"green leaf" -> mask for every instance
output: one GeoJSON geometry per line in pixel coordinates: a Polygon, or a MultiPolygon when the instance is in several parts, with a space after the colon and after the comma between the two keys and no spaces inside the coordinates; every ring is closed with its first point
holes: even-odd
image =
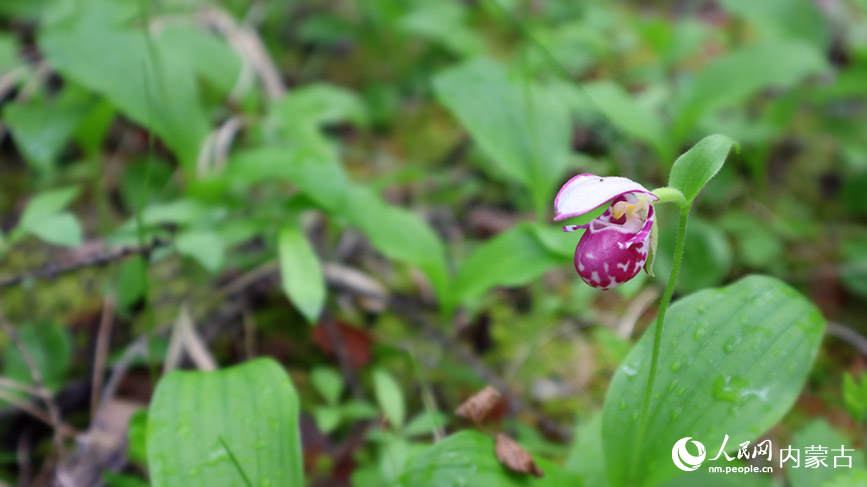
{"type": "Polygon", "coordinates": [[[147,461],[147,410],[139,410],[132,414],[129,420],[128,433],[127,432],[129,446],[126,454],[131,461],[145,465],[147,461]]]}
{"type": "Polygon", "coordinates": [[[670,453],[675,442],[684,437],[691,437],[705,445],[709,459],[715,457],[726,435],[730,435],[727,446],[733,452],[741,442],[754,440],[783,417],[800,393],[823,337],[825,322],[818,309],[796,291],[778,279],[764,276],[749,276],[727,287],[705,290],[681,299],[672,305],[665,320],[658,372],[650,405],[647,432],[637,444],[638,421],[650,366],[655,328],[648,329],[632,350],[614,376],[605,401],[602,431],[609,478],[613,487],[628,485],[630,476],[637,485],[656,485],[681,473],[673,464],[670,453]]]}
{"type": "Polygon", "coordinates": [[[71,213],[63,211],[75,198],[79,192],[76,186],[48,191],[40,194],[31,199],[24,211],[18,225],[10,238],[14,242],[29,234],[32,234],[51,244],[76,247],[82,243],[82,230],[76,218],[71,213]]]}
{"type": "Polygon", "coordinates": [[[677,139],[682,139],[701,117],[710,112],[740,103],[765,88],[794,86],[807,76],[824,71],[829,67],[823,53],[810,44],[799,41],[773,41],[747,46],[730,52],[711,62],[694,76],[681,91],[682,95],[675,105],[676,118],[674,128],[677,139]]]}
{"type": "Polygon", "coordinates": [[[666,137],[663,131],[664,124],[658,115],[637,103],[630,94],[614,81],[607,80],[583,84],[584,91],[591,100],[593,105],[614,125],[627,134],[647,143],[661,154],[668,152],[666,137]]]}
{"type": "MultiPolygon", "coordinates": [[[[824,485],[840,473],[841,468],[834,468],[834,457],[843,455],[839,450],[843,447],[854,450],[845,452],[845,456],[851,456],[851,465],[853,469],[863,470],[865,466],[865,459],[863,453],[854,446],[854,439],[843,435],[837,431],[824,419],[815,419],[793,435],[790,447],[800,450],[800,468],[785,468],[791,487],[811,487],[824,485]],[[820,465],[816,468],[805,468],[806,447],[825,447],[827,455],[825,461],[827,468],[820,465]]],[[[842,458],[842,465],[849,465],[842,458]]],[[[794,467],[794,464],[786,463],[787,466],[794,467]]]]}
{"type": "Polygon", "coordinates": [[[839,270],[841,279],[843,283],[850,292],[862,296],[867,296],[867,240],[863,239],[852,239],[844,242],[842,246],[843,261],[839,270]]]}
{"type": "Polygon", "coordinates": [[[867,470],[862,469],[853,471],[834,472],[834,476],[829,480],[822,484],[821,487],[867,487],[867,470]]]}
{"type": "Polygon", "coordinates": [[[78,221],[74,215],[68,212],[61,212],[43,219],[37,224],[35,224],[28,228],[28,231],[46,242],[51,244],[72,247],[78,247],[82,242],[82,230],[78,221]]]}
{"type": "Polygon", "coordinates": [[[311,380],[313,385],[326,401],[329,404],[333,405],[338,402],[344,387],[343,380],[339,372],[332,368],[324,367],[316,367],[311,373],[311,380]]]}
{"type": "Polygon", "coordinates": [[[604,453],[600,445],[602,445],[602,415],[600,410],[587,420],[577,423],[573,434],[574,439],[565,462],[564,468],[581,476],[584,480],[586,485],[596,487],[606,487],[608,484],[605,466],[604,453]]]}
{"type": "Polygon", "coordinates": [[[724,164],[732,147],[737,143],[726,136],[717,134],[705,137],[677,159],[671,170],[668,185],[678,189],[683,193],[690,205],[704,187],[720,170],[724,164]]]}
{"type": "Polygon", "coordinates": [[[15,36],[4,33],[0,34],[0,72],[8,73],[21,64],[18,54],[19,46],[15,36]]]}
{"type": "Polygon", "coordinates": [[[332,433],[339,427],[341,420],[341,408],[330,405],[328,406],[317,407],[314,411],[314,418],[317,426],[323,433],[328,434],[332,433]]]}
{"type": "Polygon", "coordinates": [[[149,409],[147,431],[148,466],[153,487],[237,487],[245,483],[230,456],[234,456],[244,473],[254,485],[304,486],[299,426],[299,407],[297,395],[288,374],[272,359],[257,359],[244,364],[213,372],[172,372],[159,381],[149,409]],[[222,445],[221,438],[232,452],[222,445]]]}
{"type": "MultiPolygon", "coordinates": [[[[41,376],[45,386],[52,390],[58,388],[66,377],[70,364],[71,349],[72,345],[64,328],[51,324],[34,324],[17,327],[17,331],[19,339],[29,354],[41,376]]],[[[31,373],[28,364],[16,346],[10,341],[6,339],[3,349],[3,375],[22,383],[33,384],[31,373]]]]}
{"type": "Polygon", "coordinates": [[[403,426],[405,415],[405,401],[399,385],[391,374],[383,369],[375,369],[373,373],[374,390],[377,402],[394,429],[399,431],[403,426]]]}
{"type": "Polygon", "coordinates": [[[567,107],[548,87],[526,80],[519,82],[511,79],[503,67],[491,59],[481,58],[460,64],[437,75],[433,82],[439,101],[455,115],[488,157],[495,162],[498,170],[509,179],[525,185],[532,194],[537,211],[547,211],[554,188],[570,157],[571,124],[567,107]]]}
{"type": "Polygon", "coordinates": [[[493,437],[474,431],[462,431],[452,435],[430,447],[423,453],[407,464],[398,484],[402,487],[531,487],[580,487],[585,484],[578,478],[559,467],[540,458],[533,459],[546,475],[542,478],[512,472],[500,464],[495,454],[495,443],[493,437]]]}
{"type": "Polygon", "coordinates": [[[237,83],[241,73],[242,63],[238,53],[223,39],[213,33],[191,24],[175,24],[164,27],[155,38],[155,42],[159,47],[161,52],[173,57],[177,63],[191,66],[197,76],[216,89],[218,94],[223,97],[228,96],[237,83]]]}
{"type": "Polygon", "coordinates": [[[828,48],[832,37],[830,22],[826,14],[822,12],[816,3],[810,0],[764,0],[760,2],[756,2],[749,0],[723,0],[719,3],[726,10],[754,24],[768,39],[779,38],[787,38],[802,39],[810,42],[820,49],[824,50],[828,48]]]}
{"type": "Polygon", "coordinates": [[[135,255],[123,261],[118,267],[117,278],[115,288],[117,295],[117,303],[121,309],[127,310],[143,296],[147,288],[148,271],[146,259],[139,255],[135,255]]]}
{"type": "Polygon", "coordinates": [[[340,409],[342,417],[348,420],[358,420],[373,419],[379,416],[379,411],[375,406],[367,402],[352,400],[348,400],[342,405],[340,409]]]}
{"type": "Polygon", "coordinates": [[[67,207],[77,196],[79,191],[79,187],[68,187],[47,191],[34,196],[28,203],[20,219],[19,226],[26,228],[40,224],[43,220],[56,214],[67,207]]]}
{"type": "Polygon", "coordinates": [[[415,213],[401,207],[390,205],[369,188],[361,185],[356,185],[351,187],[347,196],[345,215],[348,221],[359,228],[370,240],[373,246],[389,258],[414,265],[424,271],[437,295],[442,299],[447,295],[448,277],[444,244],[427,222],[418,217],[415,213]]]}
{"type": "Polygon", "coordinates": [[[867,374],[861,374],[860,378],[857,382],[847,371],[843,376],[843,393],[844,403],[853,420],[860,422],[867,420],[867,374]]]}
{"type": "Polygon", "coordinates": [[[52,168],[58,156],[71,137],[77,125],[85,113],[82,106],[73,105],[57,101],[52,103],[36,102],[25,103],[19,102],[11,102],[3,109],[3,119],[7,124],[18,149],[27,161],[34,167],[41,170],[48,170],[52,168]]]}
{"type": "Polygon", "coordinates": [[[484,47],[483,39],[476,31],[468,27],[465,22],[467,7],[461,3],[443,2],[426,2],[419,4],[411,11],[401,18],[400,23],[401,29],[414,37],[426,39],[439,44],[456,55],[467,56],[482,52],[484,47]]]}
{"type": "MultiPolygon", "coordinates": [[[[466,304],[477,299],[493,287],[500,286],[512,287],[526,284],[536,279],[548,270],[568,263],[571,259],[570,255],[555,253],[539,241],[531,224],[521,223],[482,244],[462,263],[456,276],[453,291],[454,301],[466,304]]],[[[560,239],[573,249],[578,240],[575,233],[567,234],[560,232],[560,239]]]]}
{"type": "Polygon", "coordinates": [[[200,102],[194,68],[170,52],[176,45],[165,46],[146,37],[149,33],[136,29],[120,27],[121,19],[128,17],[128,8],[135,10],[135,5],[119,5],[114,2],[90,0],[79,3],[76,9],[61,9],[64,16],[44,26],[39,36],[39,46],[48,63],[65,77],[108,98],[122,113],[134,121],[154,131],[171,148],[186,167],[193,168],[201,145],[208,133],[208,121],[200,102]]]}
{"type": "Polygon", "coordinates": [[[325,209],[336,212],[344,209],[346,196],[350,183],[337,160],[307,147],[264,146],[259,148],[238,151],[231,157],[224,178],[238,187],[240,192],[246,192],[249,185],[265,181],[274,182],[284,181],[294,184],[312,200],[325,209]]]}
{"type": "Polygon", "coordinates": [[[443,430],[450,420],[447,415],[439,411],[424,411],[409,421],[403,433],[407,437],[422,435],[427,435],[438,429],[443,430]]]}
{"type": "Polygon", "coordinates": [[[211,272],[216,272],[221,268],[224,258],[224,245],[222,239],[216,234],[211,231],[205,230],[191,230],[180,234],[174,241],[175,247],[179,253],[195,260],[205,268],[211,272]]]}
{"type": "Polygon", "coordinates": [[[346,120],[358,125],[365,125],[367,121],[367,114],[363,103],[355,93],[334,85],[319,83],[305,85],[291,92],[281,99],[274,102],[270,108],[270,115],[273,121],[290,137],[303,138],[315,133],[320,135],[320,130],[324,125],[337,123],[346,120]]]}
{"type": "Polygon", "coordinates": [[[279,253],[281,280],[283,289],[287,296],[306,319],[312,324],[316,323],[322,311],[326,296],[326,286],[319,259],[307,238],[298,226],[294,224],[286,224],[280,229],[278,247],[279,253]]]}

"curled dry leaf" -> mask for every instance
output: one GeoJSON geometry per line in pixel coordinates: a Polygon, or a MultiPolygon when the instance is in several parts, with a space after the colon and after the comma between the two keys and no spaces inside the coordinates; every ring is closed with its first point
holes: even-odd
{"type": "Polygon", "coordinates": [[[496,389],[491,386],[487,386],[469,398],[454,411],[456,415],[469,419],[477,423],[482,422],[501,399],[501,395],[496,389]]]}
{"type": "Polygon", "coordinates": [[[544,472],[536,465],[531,456],[526,450],[508,436],[498,432],[496,439],[496,455],[501,464],[513,471],[518,473],[531,474],[540,478],[544,476],[544,472]]]}

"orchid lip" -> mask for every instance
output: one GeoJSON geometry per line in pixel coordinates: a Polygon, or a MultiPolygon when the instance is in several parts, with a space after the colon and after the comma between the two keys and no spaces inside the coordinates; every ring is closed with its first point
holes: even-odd
{"type": "Polygon", "coordinates": [[[553,221],[558,221],[568,218],[585,214],[604,205],[619,196],[631,193],[641,193],[646,194],[654,201],[659,201],[658,197],[638,183],[627,178],[613,176],[609,177],[601,177],[588,173],[584,173],[573,177],[563,185],[555,198],[554,204],[556,213],[553,221]]]}

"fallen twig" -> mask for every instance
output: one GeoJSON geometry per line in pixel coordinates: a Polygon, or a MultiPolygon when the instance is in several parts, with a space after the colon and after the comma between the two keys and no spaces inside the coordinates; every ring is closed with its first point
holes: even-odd
{"type": "Polygon", "coordinates": [[[848,343],[860,351],[863,355],[867,356],[867,339],[855,330],[839,323],[833,322],[828,322],[826,333],[831,336],[839,338],[848,343]]]}
{"type": "Polygon", "coordinates": [[[88,267],[101,266],[134,255],[147,255],[157,248],[167,246],[169,242],[156,238],[150,244],[142,246],[130,246],[114,249],[102,254],[66,263],[55,265],[50,265],[34,271],[0,279],[0,288],[18,285],[28,280],[41,279],[49,280],[66,273],[76,271],[88,267]]]}
{"type": "Polygon", "coordinates": [[[91,418],[96,417],[100,403],[100,396],[103,384],[107,356],[109,351],[109,343],[114,320],[114,301],[113,297],[109,296],[105,299],[96,343],[94,365],[92,378],[91,397],[91,418]]]}

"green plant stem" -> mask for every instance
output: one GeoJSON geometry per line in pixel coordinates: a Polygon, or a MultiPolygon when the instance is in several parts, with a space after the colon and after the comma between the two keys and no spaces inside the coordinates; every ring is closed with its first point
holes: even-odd
{"type": "MultiPolygon", "coordinates": [[[[669,279],[660,303],[655,330],[651,363],[647,385],[644,393],[635,444],[637,455],[641,455],[641,448],[649,422],[649,410],[656,378],[662,341],[664,320],[677,282],[683,258],[689,213],[691,208],[685,204],[680,206],[680,219],[675,249],[673,257],[673,263],[669,279]]],[[[639,458],[634,457],[632,465],[640,465],[639,458]]],[[[635,471],[632,469],[630,481],[634,480],[635,471]]]]}

